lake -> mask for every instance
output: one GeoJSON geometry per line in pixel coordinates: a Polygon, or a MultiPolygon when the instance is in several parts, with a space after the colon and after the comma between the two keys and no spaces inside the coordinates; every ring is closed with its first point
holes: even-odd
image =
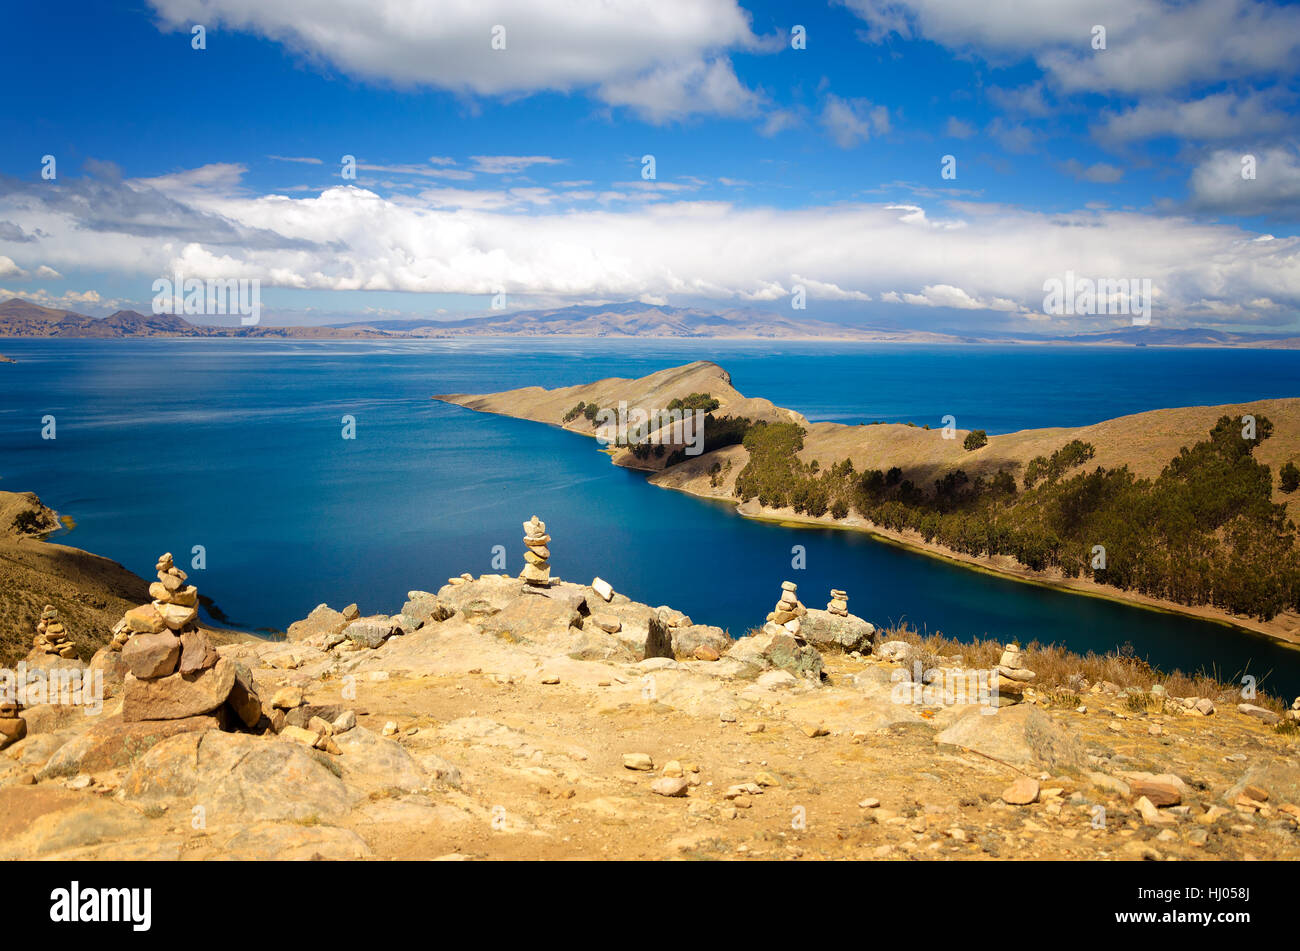
{"type": "Polygon", "coordinates": [[[916,346],[764,342],[511,340],[379,342],[298,342],[243,340],[22,340],[4,340],[0,349],[20,362],[0,367],[0,489],[34,491],[77,526],[58,540],[107,556],[148,578],[157,555],[170,550],[188,571],[194,546],[204,546],[207,566],[191,578],[236,626],[282,630],[324,600],[337,608],[355,600],[364,612],[397,613],[409,589],[437,590],[451,574],[491,572],[494,546],[504,546],[512,573],[522,567],[521,523],[535,513],[549,524],[553,574],[582,583],[599,574],[633,599],[672,606],[738,636],[764,620],[786,579],[798,582],[804,604],[823,608],[831,586],[848,590],[851,610],[880,625],[901,621],[959,638],[980,636],[1062,643],[1076,650],[1109,650],[1126,643],[1160,667],[1254,673],[1287,697],[1300,693],[1300,653],[1217,625],[1009,581],[838,530],[797,530],[736,517],[729,506],[655,488],[639,474],[613,467],[591,439],[541,425],[473,412],[430,400],[434,393],[494,391],[535,384],[551,387],[645,373],[702,358],[723,364],[739,391],[800,411],[811,420],[929,422],[954,414],[958,426],[998,433],[1029,427],[1081,425],[1148,409],[1299,395],[1300,353],[1281,351],[916,346]],[[40,438],[44,416],[55,417],[57,439],[40,438]],[[806,548],[806,569],[791,568],[794,545],[806,548]],[[356,439],[343,439],[343,416],[356,418],[356,439]]]}

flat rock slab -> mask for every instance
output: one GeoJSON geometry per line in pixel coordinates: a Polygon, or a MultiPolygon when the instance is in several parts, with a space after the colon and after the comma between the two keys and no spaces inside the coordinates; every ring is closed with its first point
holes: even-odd
{"type": "Polygon", "coordinates": [[[976,707],[938,735],[935,741],[941,745],[950,745],[970,750],[1017,767],[1042,766],[1050,769],[1076,765],[1083,759],[1079,746],[1063,729],[1040,711],[1027,706],[996,708],[976,707]],[[988,709],[996,709],[995,714],[984,713],[988,709]]]}
{"type": "Polygon", "coordinates": [[[215,829],[227,824],[261,820],[304,819],[345,814],[352,801],[342,780],[325,761],[334,758],[278,737],[209,732],[176,736],[162,741],[137,760],[122,782],[119,794],[125,800],[143,806],[181,801],[204,807],[208,826],[215,829]]]}
{"type": "Polygon", "coordinates": [[[119,715],[103,718],[83,733],[60,747],[48,761],[38,777],[44,779],[96,772],[127,766],[159,742],[175,735],[222,729],[223,717],[210,714],[174,720],[127,722],[119,715]]]}

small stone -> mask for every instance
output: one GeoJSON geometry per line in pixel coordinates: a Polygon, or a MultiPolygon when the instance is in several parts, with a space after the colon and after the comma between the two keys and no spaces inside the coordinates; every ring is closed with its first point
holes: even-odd
{"type": "Polygon", "coordinates": [[[646,771],[655,769],[652,757],[648,754],[644,753],[625,753],[622,757],[624,767],[631,770],[646,771]]]}
{"type": "Polygon", "coordinates": [[[1140,796],[1136,802],[1136,806],[1144,822],[1149,825],[1162,825],[1175,821],[1171,818],[1161,814],[1153,802],[1145,796],[1140,796]]]}
{"type": "Polygon", "coordinates": [[[830,732],[823,726],[819,724],[809,724],[803,726],[802,729],[806,736],[813,738],[825,736],[830,732]]]}
{"type": "Polygon", "coordinates": [[[614,593],[611,585],[599,577],[595,577],[591,584],[591,589],[605,601],[608,602],[612,600],[614,593]]]}
{"type": "Polygon", "coordinates": [[[347,710],[338,716],[331,725],[333,729],[333,734],[338,735],[344,733],[356,727],[357,721],[355,712],[351,710],[347,710]]]}
{"type": "Polygon", "coordinates": [[[879,798],[869,797],[860,801],[858,804],[859,808],[872,809],[880,807],[880,802],[879,798]]]}
{"type": "Polygon", "coordinates": [[[287,686],[280,689],[273,695],[271,705],[273,709],[291,710],[303,705],[306,701],[302,687],[287,686]]]}
{"type": "Polygon", "coordinates": [[[710,662],[719,660],[720,656],[717,650],[706,644],[700,644],[693,650],[692,655],[695,660],[710,662]]]}
{"type": "Polygon", "coordinates": [[[393,721],[387,721],[381,731],[383,736],[388,737],[394,736],[399,732],[397,724],[393,721]]]}
{"type": "Polygon", "coordinates": [[[1000,794],[1000,798],[1009,805],[1028,805],[1033,803],[1038,799],[1040,790],[1039,782],[1031,777],[1021,777],[1017,779],[1000,794]]]}
{"type": "Polygon", "coordinates": [[[651,790],[658,795],[669,797],[678,797],[685,796],[689,788],[689,783],[685,778],[664,776],[653,781],[651,785],[651,790]]]}

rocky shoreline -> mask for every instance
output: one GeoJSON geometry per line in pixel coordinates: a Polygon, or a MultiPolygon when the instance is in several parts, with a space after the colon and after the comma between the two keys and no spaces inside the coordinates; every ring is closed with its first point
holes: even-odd
{"type": "MultiPolygon", "coordinates": [[[[1264,413],[1288,425],[1268,448],[1270,462],[1277,467],[1300,442],[1300,399],[1264,400],[1249,404],[1153,411],[1074,429],[1045,429],[990,437],[999,452],[974,454],[963,450],[960,428],[953,440],[941,441],[939,432],[900,424],[861,426],[810,422],[800,414],[759,398],[747,398],[735,390],[725,369],[705,361],[660,371],[635,380],[617,378],[552,390],[534,387],[491,394],[446,394],[432,398],[472,410],[540,422],[595,439],[591,424],[563,418],[575,400],[611,405],[622,398],[632,405],[662,407],[691,393],[706,392],[720,400],[716,415],[744,416],[757,421],[796,422],[808,431],[801,457],[827,465],[852,456],[883,462],[896,459],[920,486],[962,467],[974,476],[991,476],[1009,456],[1025,458],[1055,449],[1072,438],[1102,436],[1112,448],[1100,448],[1095,462],[1129,466],[1141,475],[1151,475],[1186,442],[1191,442],[1221,414],[1264,413]],[[1139,456],[1134,446],[1143,438],[1151,444],[1139,456]]],[[[930,556],[1020,581],[1222,624],[1226,627],[1300,648],[1300,615],[1288,610],[1266,622],[1206,605],[1188,605],[1053,572],[1033,570],[1006,556],[975,557],[922,538],[918,533],[893,531],[852,513],[844,518],[798,514],[791,509],[764,506],[753,500],[741,504],[731,493],[749,455],[741,445],[727,445],[665,467],[665,457],[639,457],[627,448],[606,449],[615,465],[645,471],[651,484],[698,497],[731,503],[738,515],[798,527],[834,528],[861,532],[930,556]]],[[[1300,523],[1300,497],[1279,496],[1290,517],[1300,523]]]]}
{"type": "MultiPolygon", "coordinates": [[[[0,756],[0,857],[31,859],[373,858],[1096,859],[1296,858],[1300,816],[1295,717],[1221,696],[1177,696],[1161,683],[1131,688],[1073,673],[1064,687],[1040,673],[1052,660],[1009,644],[991,666],[931,654],[848,611],[850,591],[829,591],[831,611],[806,608],[786,582],[775,610],[738,641],[671,608],[634,602],[602,578],[580,583],[523,573],[453,577],[436,591],[413,590],[395,615],[319,606],[289,630],[287,641],[213,645],[194,635],[184,617],[134,612],[119,653],[107,646],[89,663],[28,657],[31,665],[99,672],[107,698],[98,711],[27,699],[0,712],[23,726],[0,756]]],[[[164,557],[158,575],[185,582],[164,557]]],[[[529,520],[530,552],[544,534],[529,520]]]]}

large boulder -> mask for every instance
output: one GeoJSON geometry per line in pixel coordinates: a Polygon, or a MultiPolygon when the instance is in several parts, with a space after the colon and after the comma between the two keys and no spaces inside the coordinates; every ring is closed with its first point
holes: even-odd
{"type": "Polygon", "coordinates": [[[352,804],[345,785],[326,760],[333,757],[280,737],[216,732],[175,736],[160,742],[138,759],[121,783],[119,795],[126,801],[142,806],[169,805],[178,802],[203,806],[207,823],[215,827],[260,820],[309,820],[346,813],[352,804]]]}
{"type": "Polygon", "coordinates": [[[181,719],[129,722],[117,715],[104,718],[75,738],[62,745],[46,763],[40,774],[41,779],[71,776],[129,766],[135,760],[161,741],[183,733],[199,733],[210,730],[220,730],[224,724],[224,717],[220,712],[181,719]]]}
{"type": "Polygon", "coordinates": [[[865,654],[871,651],[878,638],[874,625],[854,615],[838,616],[823,610],[809,609],[800,620],[800,635],[822,650],[841,650],[847,652],[857,651],[865,654]]]}
{"type": "Polygon", "coordinates": [[[124,683],[122,717],[126,721],[179,719],[212,712],[221,706],[230,695],[235,683],[236,671],[234,662],[222,657],[214,666],[194,674],[177,673],[154,680],[141,680],[128,673],[124,683]]]}
{"type": "Polygon", "coordinates": [[[1016,767],[1044,768],[1054,771],[1080,766],[1085,758],[1082,748],[1074,738],[1042,712],[1028,705],[1006,707],[977,706],[960,718],[936,737],[936,743],[971,750],[1016,767]]]}
{"type": "Polygon", "coordinates": [[[763,669],[771,667],[787,670],[797,676],[819,681],[824,666],[820,653],[812,645],[800,644],[790,633],[783,631],[765,631],[736,640],[725,656],[732,659],[763,669]]]}

